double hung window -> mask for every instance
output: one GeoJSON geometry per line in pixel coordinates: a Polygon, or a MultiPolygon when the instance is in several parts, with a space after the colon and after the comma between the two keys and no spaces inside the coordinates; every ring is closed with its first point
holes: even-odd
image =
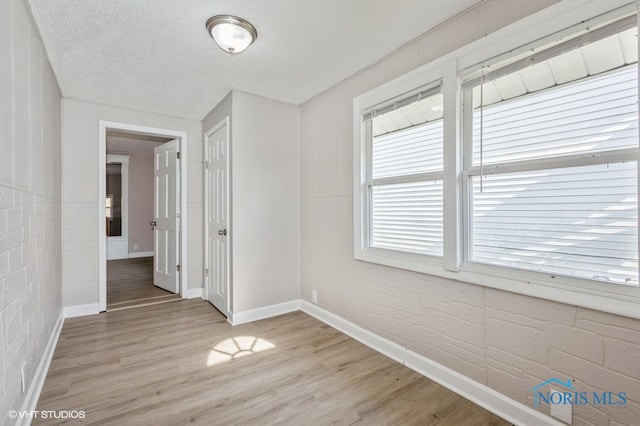
{"type": "Polygon", "coordinates": [[[599,11],[594,18],[577,20],[568,12],[564,18],[576,25],[556,28],[557,33],[538,34],[530,44],[513,45],[507,52],[497,47],[503,39],[476,42],[485,49],[480,53],[471,45],[354,99],[355,152],[354,256],[358,259],[562,301],[580,291],[583,306],[624,313],[635,312],[640,304],[638,276],[638,199],[640,148],[638,105],[638,16],[634,8],[626,6],[616,11],[599,11]],[[611,296],[620,302],[611,309],[611,296]]]}
{"type": "Polygon", "coordinates": [[[468,261],[615,283],[638,285],[638,202],[638,112],[637,19],[633,16],[589,32],[589,37],[577,37],[488,72],[483,69],[464,85],[464,125],[467,130],[464,161],[469,200],[468,261]]]}
{"type": "Polygon", "coordinates": [[[443,143],[442,96],[439,84],[434,87],[420,90],[416,93],[386,103],[370,110],[363,116],[363,123],[368,142],[367,147],[370,157],[366,174],[366,183],[368,214],[367,234],[370,247],[433,256],[443,256],[443,143]]]}

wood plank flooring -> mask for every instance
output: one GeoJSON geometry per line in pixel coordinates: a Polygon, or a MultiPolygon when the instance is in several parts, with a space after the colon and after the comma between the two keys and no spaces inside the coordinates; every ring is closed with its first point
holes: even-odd
{"type": "Polygon", "coordinates": [[[115,310],[160,303],[169,302],[181,299],[180,295],[171,293],[153,285],[153,257],[148,257],[144,258],[137,258],[114,260],[107,261],[107,310],[111,311],[115,310]]]}
{"type": "MultiPolygon", "coordinates": [[[[177,302],[66,319],[36,410],[85,410],[85,418],[81,424],[174,425],[190,423],[208,425],[354,425],[504,425],[508,423],[450,391],[374,351],[302,312],[293,313],[232,328],[223,316],[208,303],[201,300],[185,300],[177,302]]],[[[33,424],[57,424],[55,419],[34,419],[33,424]]]]}

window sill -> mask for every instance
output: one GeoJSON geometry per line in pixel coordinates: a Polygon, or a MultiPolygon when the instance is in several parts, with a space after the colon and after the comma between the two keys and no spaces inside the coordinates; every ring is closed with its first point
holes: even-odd
{"type": "Polygon", "coordinates": [[[354,251],[354,258],[358,260],[472,284],[494,289],[506,291],[565,304],[633,318],[640,319],[640,287],[604,283],[582,279],[559,276],[552,278],[547,274],[468,262],[463,265],[458,272],[445,270],[442,258],[438,258],[371,248],[354,251]]]}

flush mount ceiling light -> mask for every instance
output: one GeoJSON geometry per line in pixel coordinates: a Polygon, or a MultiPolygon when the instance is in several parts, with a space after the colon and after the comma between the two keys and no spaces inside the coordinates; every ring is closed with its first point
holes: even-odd
{"type": "Polygon", "coordinates": [[[253,25],[244,19],[239,17],[228,15],[217,15],[208,19],[206,23],[207,30],[211,36],[220,48],[225,51],[232,54],[244,51],[257,37],[257,31],[253,25]]]}

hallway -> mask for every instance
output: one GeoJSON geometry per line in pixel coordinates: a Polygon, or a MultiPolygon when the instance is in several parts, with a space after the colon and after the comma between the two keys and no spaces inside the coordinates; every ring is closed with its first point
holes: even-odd
{"type": "Polygon", "coordinates": [[[107,261],[107,311],[112,311],[136,307],[181,300],[180,295],[171,293],[153,285],[153,257],[146,257],[144,258],[136,258],[107,261]]]}

